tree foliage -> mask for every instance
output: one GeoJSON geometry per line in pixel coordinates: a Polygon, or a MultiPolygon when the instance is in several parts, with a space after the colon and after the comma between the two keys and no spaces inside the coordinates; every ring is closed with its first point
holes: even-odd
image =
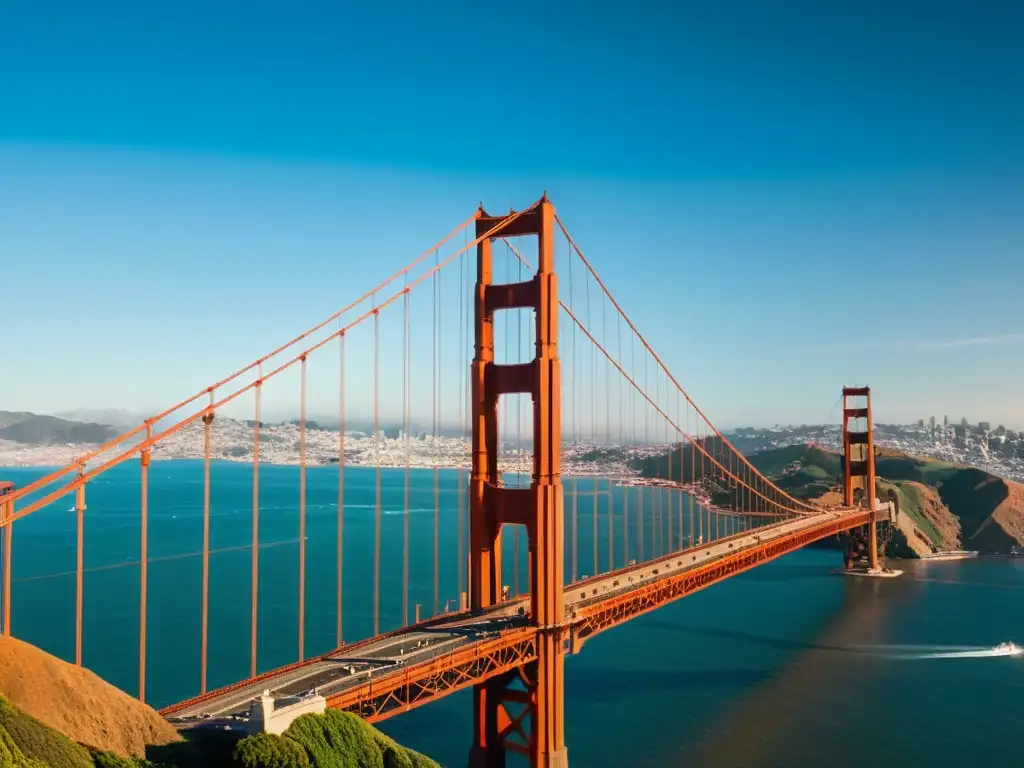
{"type": "Polygon", "coordinates": [[[243,768],[309,768],[310,761],[306,751],[299,743],[287,737],[268,733],[260,733],[243,738],[235,748],[234,757],[235,763],[243,768]]]}
{"type": "Polygon", "coordinates": [[[312,768],[438,768],[436,763],[422,755],[399,745],[353,714],[334,710],[328,710],[324,713],[302,715],[291,724],[285,735],[302,745],[308,754],[312,768]]]}
{"type": "Polygon", "coordinates": [[[95,768],[177,768],[176,766],[154,763],[145,758],[139,757],[124,757],[115,753],[90,747],[89,749],[92,757],[95,768]]]}

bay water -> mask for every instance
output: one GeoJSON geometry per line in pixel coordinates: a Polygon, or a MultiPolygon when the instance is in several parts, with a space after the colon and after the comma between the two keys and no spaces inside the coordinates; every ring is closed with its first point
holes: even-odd
{"type": "MultiPolygon", "coordinates": [[[[899,580],[871,581],[835,575],[839,552],[805,549],[686,598],[589,640],[566,664],[566,730],[571,765],[588,766],[860,766],[866,759],[888,765],[1012,765],[1020,755],[1019,729],[1024,717],[1024,657],[994,656],[990,650],[1004,640],[1024,641],[1024,559],[981,559],[938,563],[904,562],[899,580]]],[[[199,682],[203,476],[202,461],[153,462],[150,473],[147,701],[159,707],[197,694],[199,682]]],[[[117,467],[87,486],[84,551],[84,664],[132,695],[138,691],[140,476],[137,464],[117,467]]],[[[418,603],[424,617],[457,604],[465,583],[465,544],[459,543],[461,473],[443,470],[431,469],[410,471],[408,506],[404,469],[382,469],[380,630],[402,625],[402,537],[408,508],[410,543],[409,618],[418,603]],[[434,585],[435,504],[437,509],[437,600],[434,585]]],[[[214,461],[211,471],[211,534],[208,686],[219,686],[249,676],[252,518],[251,466],[214,461]]],[[[12,622],[15,635],[65,659],[74,659],[76,525],[70,497],[16,524],[13,554],[12,622]]],[[[259,670],[294,662],[298,655],[298,467],[263,465],[260,472],[259,670]]],[[[337,467],[311,467],[307,474],[306,657],[332,650],[337,642],[337,467]]],[[[376,469],[348,467],[344,475],[343,640],[350,642],[372,635],[376,469]]],[[[381,724],[384,732],[448,765],[464,765],[471,729],[471,696],[463,691],[381,724]]],[[[608,511],[619,534],[625,490],[600,479],[578,479],[577,576],[593,573],[594,532],[591,517],[596,505],[598,565],[608,570],[608,511]]],[[[512,535],[505,539],[504,581],[514,591],[527,589],[525,534],[520,541],[517,585],[512,535]]],[[[21,486],[46,473],[41,468],[2,469],[2,476],[21,486]]],[[[612,555],[617,565],[640,554],[635,534],[627,555],[617,534],[612,555]]],[[[573,556],[567,540],[566,577],[571,578],[573,556]]],[[[647,555],[658,540],[647,527],[647,555]]]]}

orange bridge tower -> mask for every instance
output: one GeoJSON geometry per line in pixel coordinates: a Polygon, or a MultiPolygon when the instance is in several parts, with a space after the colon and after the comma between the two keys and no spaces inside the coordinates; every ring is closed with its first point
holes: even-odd
{"type": "MultiPolygon", "coordinates": [[[[876,505],[876,484],[874,434],[871,412],[871,396],[869,387],[844,387],[842,391],[843,407],[843,494],[845,507],[862,506],[874,511],[876,505]]],[[[877,523],[873,517],[867,531],[868,567],[873,571],[879,568],[877,523]]]]}
{"type": "Polygon", "coordinates": [[[508,751],[526,755],[535,768],[564,768],[568,763],[564,740],[563,697],[564,643],[562,486],[560,478],[561,398],[560,362],[557,355],[558,296],[554,262],[555,208],[545,196],[529,210],[496,217],[479,208],[476,223],[476,237],[492,233],[478,244],[475,304],[475,355],[472,367],[472,466],[470,478],[470,605],[477,612],[501,600],[501,536],[503,525],[524,525],[528,535],[530,588],[530,622],[536,629],[536,660],[474,686],[474,734],[469,763],[474,768],[502,768],[508,751]],[[533,404],[533,474],[530,488],[504,488],[498,469],[498,401],[502,395],[529,393],[533,404]],[[494,316],[498,310],[534,309],[536,330],[535,359],[514,365],[495,363],[494,316]],[[533,235],[538,239],[537,272],[529,281],[504,285],[493,284],[492,239],[533,235]]]}

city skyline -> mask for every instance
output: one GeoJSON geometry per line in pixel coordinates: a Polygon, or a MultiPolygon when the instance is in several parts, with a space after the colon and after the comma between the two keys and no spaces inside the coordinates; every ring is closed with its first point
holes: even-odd
{"type": "MultiPolygon", "coordinates": [[[[413,258],[483,203],[494,211],[527,205],[546,189],[584,251],[673,373],[717,425],[824,422],[842,385],[870,384],[879,421],[910,423],[932,411],[984,412],[987,420],[1023,426],[1024,306],[1001,291],[1024,278],[1024,104],[1006,96],[1024,89],[1013,32],[1017,9],[976,7],[934,18],[880,4],[857,7],[857,24],[839,7],[792,15],[751,2],[730,10],[633,9],[628,17],[579,9],[591,21],[581,27],[556,12],[540,30],[506,29],[530,41],[520,55],[494,58],[485,36],[463,41],[460,55],[421,40],[444,39],[467,22],[451,9],[413,9],[397,22],[373,7],[342,13],[324,5],[303,16],[266,4],[239,19],[227,4],[120,9],[108,25],[90,25],[96,9],[69,4],[43,21],[24,3],[9,9],[0,44],[17,76],[4,78],[7,117],[0,124],[0,227],[13,262],[0,312],[6,355],[20,370],[0,381],[0,408],[46,412],[101,406],[156,413],[307,328],[413,258]],[[471,96],[520,82],[544,83],[530,105],[479,107],[471,96]],[[371,45],[359,31],[385,25],[394,34],[371,45]]],[[[444,374],[449,383],[471,354],[457,334],[444,337],[444,374]]],[[[334,375],[319,370],[310,411],[330,409],[334,375]]],[[[429,351],[413,369],[420,383],[431,377],[429,351]]],[[[367,400],[368,378],[360,376],[351,397],[367,400]]],[[[393,384],[398,360],[385,362],[384,376],[393,384]]]]}

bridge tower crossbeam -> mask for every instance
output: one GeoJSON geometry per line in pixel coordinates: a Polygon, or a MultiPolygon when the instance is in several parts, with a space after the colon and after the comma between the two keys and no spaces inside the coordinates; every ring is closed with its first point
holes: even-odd
{"type": "Polygon", "coordinates": [[[526,212],[494,217],[479,209],[476,216],[476,237],[491,233],[477,244],[477,276],[475,296],[475,355],[472,367],[472,467],[470,479],[470,609],[479,612],[501,600],[501,537],[503,525],[522,525],[527,531],[530,567],[530,619],[537,632],[537,658],[522,668],[474,686],[474,734],[469,763],[475,768],[504,767],[508,751],[526,754],[536,768],[562,768],[568,765],[564,736],[563,515],[560,473],[561,399],[560,363],[557,352],[558,291],[554,265],[555,210],[546,196],[526,212]],[[530,394],[533,408],[533,477],[529,488],[504,488],[498,470],[498,402],[501,395],[530,394]],[[534,309],[536,330],[536,357],[528,362],[505,364],[495,363],[494,316],[498,310],[534,309]],[[537,272],[527,281],[503,285],[493,283],[492,239],[536,235],[538,242],[537,272]]]}

